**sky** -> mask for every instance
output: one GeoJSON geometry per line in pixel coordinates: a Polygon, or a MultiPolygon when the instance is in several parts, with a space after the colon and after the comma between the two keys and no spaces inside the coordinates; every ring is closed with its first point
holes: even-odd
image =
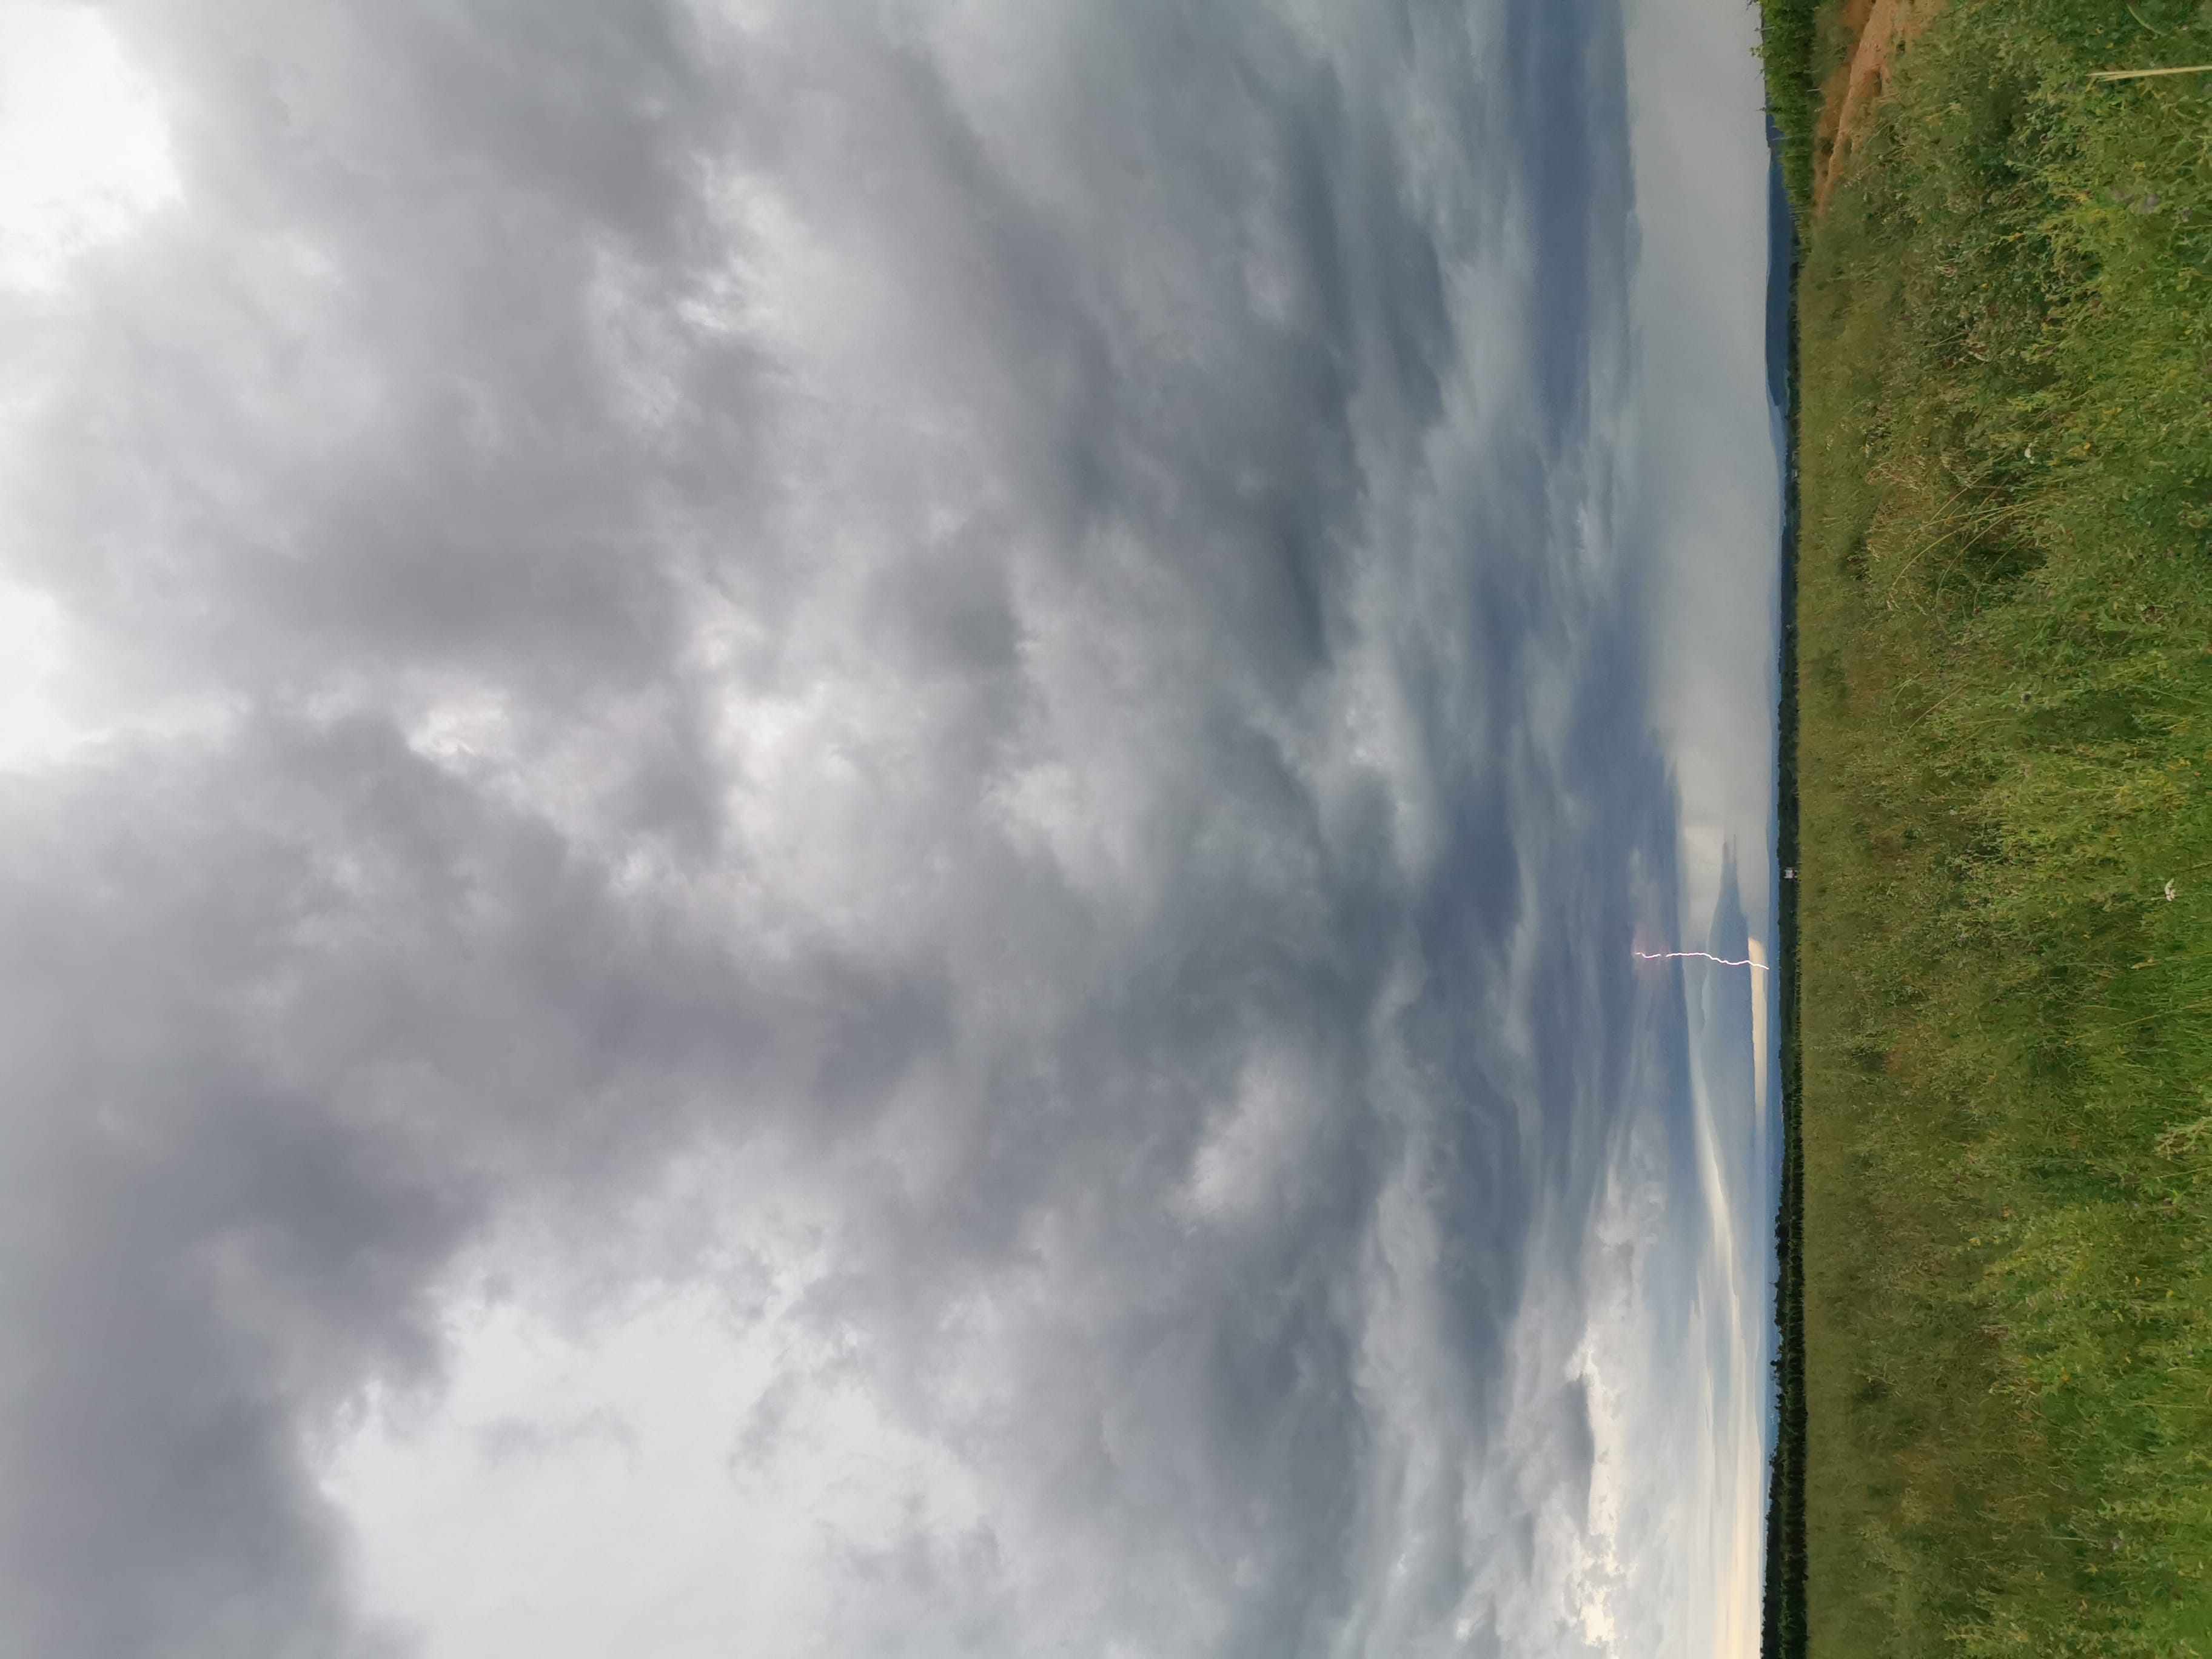
{"type": "Polygon", "coordinates": [[[0,0],[0,1651],[73,1659],[907,1656],[1747,1656],[1754,1653],[1771,1347],[1772,799],[1779,471],[1766,374],[1768,170],[1750,9],[1720,0],[0,0]]]}

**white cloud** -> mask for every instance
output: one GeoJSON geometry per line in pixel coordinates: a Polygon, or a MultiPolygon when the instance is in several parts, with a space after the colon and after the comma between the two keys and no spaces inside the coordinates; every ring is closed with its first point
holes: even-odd
{"type": "Polygon", "coordinates": [[[58,1655],[544,1651],[1328,1655],[1708,1650],[1717,1578],[1681,1505],[1749,1489],[1728,1457],[1747,1305],[1708,1271],[1741,1188],[1701,1175],[1746,1018],[1632,963],[1630,939],[1680,936],[1682,826],[1650,696],[1652,546],[1620,435],[1634,385],[1625,52],[1607,1],[1464,9],[992,4],[605,8],[163,0],[107,14],[166,109],[188,202],[53,295],[6,491],[8,579],[46,604],[109,735],[0,793],[9,1161],[0,1168],[0,1263],[35,1361],[0,1376],[0,1645],[58,1655]]]}
{"type": "Polygon", "coordinates": [[[112,29],[94,7],[34,0],[10,0],[0,8],[0,288],[50,291],[63,283],[76,257],[127,235],[146,216],[178,201],[179,188],[158,98],[127,61],[112,29]]]}
{"type": "Polygon", "coordinates": [[[789,1323],[789,1288],[749,1310],[733,1307],[726,1285],[694,1279],[562,1311],[575,1295],[526,1260],[477,1262],[446,1302],[446,1377],[434,1401],[369,1401],[322,1465],[324,1489],[350,1518],[361,1538],[360,1582],[371,1607],[416,1636],[422,1659],[452,1659],[519,1646],[550,1659],[643,1651],[675,1659],[730,1651],[802,1652],[833,1618],[853,1558],[895,1554],[915,1535],[972,1535],[980,1516],[958,1462],[887,1418],[861,1387],[824,1378],[811,1334],[789,1323]]]}
{"type": "Polygon", "coordinates": [[[0,587],[0,767],[13,769],[66,753],[79,736],[78,729],[56,702],[52,689],[66,659],[64,615],[51,594],[11,583],[0,587]]]}

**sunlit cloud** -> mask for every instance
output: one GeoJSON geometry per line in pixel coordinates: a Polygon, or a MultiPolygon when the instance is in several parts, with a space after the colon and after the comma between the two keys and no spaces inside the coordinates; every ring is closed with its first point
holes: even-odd
{"type": "Polygon", "coordinates": [[[112,27],[94,7],[13,0],[0,9],[0,288],[51,291],[64,282],[76,258],[127,237],[149,215],[178,202],[180,188],[157,94],[126,59],[112,27]]]}

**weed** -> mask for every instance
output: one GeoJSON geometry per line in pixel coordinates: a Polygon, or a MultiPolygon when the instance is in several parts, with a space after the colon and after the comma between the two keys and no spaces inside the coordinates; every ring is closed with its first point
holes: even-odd
{"type": "MultiPolygon", "coordinates": [[[[1807,1615],[1813,1655],[2212,1655],[2212,886],[2187,874],[2212,858],[2212,76],[2095,82],[2097,72],[2193,64],[2212,34],[2212,7],[2191,0],[1960,0],[1903,57],[1823,221],[1807,228],[1799,293],[1799,636],[1806,662],[1793,774],[1802,828],[1797,1193],[1782,1232],[1800,1252],[1807,1615]]],[[[1778,125],[1809,155],[1816,52],[1834,15],[1766,0],[1767,75],[1778,125]]]]}

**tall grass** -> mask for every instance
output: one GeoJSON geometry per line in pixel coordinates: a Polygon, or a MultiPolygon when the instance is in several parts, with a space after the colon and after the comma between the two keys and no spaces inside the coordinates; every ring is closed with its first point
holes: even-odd
{"type": "Polygon", "coordinates": [[[2212,8],[2180,1],[1990,0],[1956,5],[1904,53],[1826,219],[1810,232],[1799,297],[1802,381],[1798,784],[1802,822],[1803,1299],[1812,1654],[2212,1655],[2212,104],[2203,76],[2096,83],[2093,71],[2201,61],[2212,8]]]}
{"type": "Polygon", "coordinates": [[[1780,137],[1779,148],[1785,185],[1800,217],[1810,209],[1814,175],[1814,144],[1819,106],[1819,88],[1814,76],[1819,0],[1759,0],[1760,47],[1768,114],[1780,137]]]}

